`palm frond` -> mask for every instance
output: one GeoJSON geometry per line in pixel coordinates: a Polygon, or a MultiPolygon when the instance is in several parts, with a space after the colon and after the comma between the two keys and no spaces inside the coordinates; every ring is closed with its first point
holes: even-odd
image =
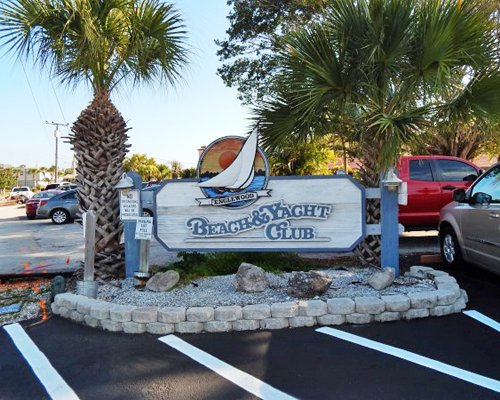
{"type": "Polygon", "coordinates": [[[82,80],[90,83],[95,91],[112,89],[124,80],[133,84],[157,81],[163,84],[174,84],[180,77],[180,70],[187,61],[188,50],[184,48],[185,30],[179,15],[171,6],[159,0],[108,0],[104,1],[90,0],[73,1],[69,0],[15,0],[0,4],[0,39],[10,52],[15,52],[20,58],[32,57],[37,64],[48,69],[64,83],[73,84],[82,80]]]}

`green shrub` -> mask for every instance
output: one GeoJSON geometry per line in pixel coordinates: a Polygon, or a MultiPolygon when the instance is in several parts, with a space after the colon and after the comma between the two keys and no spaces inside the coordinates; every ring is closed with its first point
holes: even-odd
{"type": "Polygon", "coordinates": [[[232,274],[236,273],[241,263],[245,262],[253,264],[258,266],[269,272],[288,272],[300,270],[310,270],[318,267],[318,262],[303,259],[294,253],[272,252],[228,252],[212,253],[182,252],[177,255],[183,259],[167,266],[159,267],[157,271],[164,271],[170,269],[174,269],[180,273],[181,281],[185,282],[200,277],[223,275],[232,274]]]}

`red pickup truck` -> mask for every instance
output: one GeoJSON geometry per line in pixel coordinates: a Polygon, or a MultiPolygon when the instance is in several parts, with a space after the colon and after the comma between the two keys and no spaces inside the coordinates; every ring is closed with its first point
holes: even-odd
{"type": "Polygon", "coordinates": [[[469,187],[481,172],[480,168],[466,160],[455,157],[443,156],[429,156],[404,156],[400,158],[397,168],[397,172],[400,179],[407,183],[408,202],[406,206],[399,205],[399,223],[403,225],[406,230],[437,229],[439,221],[439,214],[442,207],[452,201],[452,193],[456,189],[469,187]]]}

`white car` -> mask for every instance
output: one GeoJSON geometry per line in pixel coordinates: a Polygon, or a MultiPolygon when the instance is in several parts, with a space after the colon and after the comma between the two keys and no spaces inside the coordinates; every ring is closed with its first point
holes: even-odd
{"type": "Polygon", "coordinates": [[[19,200],[23,202],[23,203],[27,200],[31,198],[34,194],[30,189],[28,186],[19,186],[17,187],[13,187],[9,194],[9,197],[14,200],[19,200]]]}
{"type": "Polygon", "coordinates": [[[67,191],[68,190],[77,189],[78,185],[75,183],[67,182],[63,182],[59,184],[56,189],[59,190],[63,190],[67,191]]]}

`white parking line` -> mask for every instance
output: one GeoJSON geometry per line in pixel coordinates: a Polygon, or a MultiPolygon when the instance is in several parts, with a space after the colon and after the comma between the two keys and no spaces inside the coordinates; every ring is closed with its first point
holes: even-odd
{"type": "Polygon", "coordinates": [[[264,400],[295,400],[295,398],[289,395],[234,367],[199,349],[182,340],[174,335],[167,335],[158,339],[161,341],[215,372],[219,375],[239,386],[250,393],[264,400]]]}
{"type": "Polygon", "coordinates": [[[464,314],[494,329],[499,332],[500,332],[500,323],[499,323],[492,319],[474,310],[466,310],[468,311],[463,311],[464,314]]]}
{"type": "Polygon", "coordinates": [[[78,400],[79,398],[58,373],[50,363],[46,356],[42,353],[18,323],[4,326],[5,331],[8,333],[17,348],[26,360],[43,386],[53,400],[78,400]]]}
{"type": "Polygon", "coordinates": [[[422,356],[399,348],[387,345],[335,329],[326,327],[316,329],[316,331],[322,333],[362,346],[385,353],[404,360],[432,369],[437,371],[494,391],[500,393],[500,381],[477,374],[422,356]]]}

